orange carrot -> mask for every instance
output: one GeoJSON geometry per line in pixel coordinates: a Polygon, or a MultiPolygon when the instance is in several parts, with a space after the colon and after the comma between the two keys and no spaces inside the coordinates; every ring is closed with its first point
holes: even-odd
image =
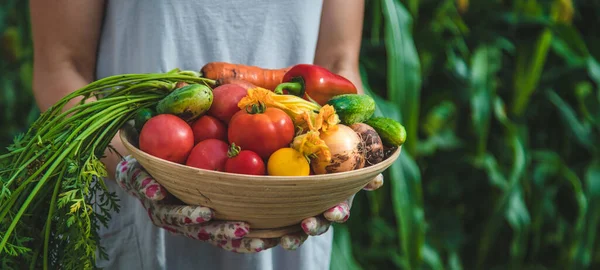
{"type": "Polygon", "coordinates": [[[252,66],[225,62],[210,62],[203,66],[200,71],[202,76],[209,79],[216,80],[218,85],[225,84],[222,82],[226,80],[237,79],[243,80],[260,87],[270,90],[274,90],[282,81],[283,75],[292,67],[288,67],[279,69],[268,69],[256,66],[252,66]]]}
{"type": "Polygon", "coordinates": [[[227,78],[220,79],[216,81],[216,83],[215,87],[226,84],[235,84],[240,86],[247,90],[252,88],[256,88],[257,86],[248,81],[231,77],[227,77],[227,78]]]}

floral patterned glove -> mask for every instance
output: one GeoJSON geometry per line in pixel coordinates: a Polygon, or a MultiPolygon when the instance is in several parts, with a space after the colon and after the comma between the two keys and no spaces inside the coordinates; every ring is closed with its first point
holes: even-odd
{"type": "MultiPolygon", "coordinates": [[[[133,157],[127,155],[122,162],[117,165],[116,178],[119,185],[131,195],[139,199],[146,210],[153,224],[170,232],[210,243],[225,250],[240,253],[254,253],[269,249],[280,244],[285,250],[294,250],[301,246],[309,236],[317,236],[327,232],[332,222],[344,223],[349,217],[350,209],[354,195],[345,201],[329,209],[319,216],[306,218],[301,224],[303,231],[289,235],[284,236],[279,239],[270,239],[248,238],[244,237],[249,231],[248,223],[240,222],[211,221],[214,215],[212,209],[205,207],[174,204],[170,203],[172,199],[168,192],[145,171],[133,157]]],[[[381,173],[362,189],[365,190],[375,190],[383,186],[383,177],[381,173]]]]}
{"type": "MultiPolygon", "coordinates": [[[[350,215],[350,210],[354,196],[354,195],[343,202],[329,209],[319,216],[306,218],[302,221],[301,225],[303,232],[285,236],[281,238],[280,243],[283,248],[287,250],[294,250],[301,246],[306,239],[310,236],[317,236],[323,234],[328,231],[333,222],[339,223],[343,223],[347,221],[350,215]]],[[[382,174],[379,174],[364,187],[363,190],[370,191],[376,190],[383,186],[384,180],[382,174]]]]}
{"type": "Polygon", "coordinates": [[[173,199],[164,188],[149,175],[133,157],[128,156],[117,165],[116,179],[119,185],[129,194],[139,199],[143,206],[148,212],[149,217],[153,224],[175,234],[183,235],[191,238],[207,242],[226,250],[243,253],[253,253],[268,249],[280,243],[277,239],[260,239],[243,237],[249,232],[249,225],[243,222],[234,222],[212,221],[213,212],[209,207],[182,205],[177,203],[172,204],[173,199]]]}

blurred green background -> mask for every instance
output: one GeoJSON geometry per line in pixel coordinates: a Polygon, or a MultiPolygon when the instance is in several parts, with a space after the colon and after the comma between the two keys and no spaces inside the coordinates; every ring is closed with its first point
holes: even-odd
{"type": "MultiPolygon", "coordinates": [[[[350,220],[345,224],[335,226],[335,243],[331,269],[600,269],[600,243],[598,235],[600,216],[600,155],[598,147],[600,124],[600,32],[593,29],[600,24],[600,0],[479,0],[367,0],[361,61],[363,77],[367,90],[378,102],[377,114],[395,118],[405,125],[409,135],[401,157],[387,172],[384,188],[374,192],[361,192],[355,199],[350,220]]],[[[27,1],[6,0],[0,3],[0,154],[18,132],[24,132],[39,113],[31,94],[32,52],[27,1]]]]}

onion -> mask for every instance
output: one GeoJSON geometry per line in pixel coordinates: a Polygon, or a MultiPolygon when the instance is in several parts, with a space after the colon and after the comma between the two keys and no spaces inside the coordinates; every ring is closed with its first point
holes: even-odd
{"type": "Polygon", "coordinates": [[[311,162],[311,166],[315,174],[321,174],[343,172],[363,168],[365,164],[364,151],[362,142],[358,134],[351,128],[345,125],[337,124],[336,127],[320,134],[320,137],[328,147],[331,154],[331,160],[329,161],[325,160],[321,157],[313,159],[311,162]]]}
{"type": "Polygon", "coordinates": [[[355,123],[350,126],[359,136],[364,146],[365,166],[366,167],[376,164],[380,162],[384,159],[384,152],[382,140],[378,134],[375,129],[368,125],[363,123],[355,123]]]}

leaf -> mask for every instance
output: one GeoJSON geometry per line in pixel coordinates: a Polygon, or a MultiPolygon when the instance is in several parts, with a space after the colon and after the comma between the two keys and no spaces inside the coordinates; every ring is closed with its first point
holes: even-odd
{"type": "Polygon", "coordinates": [[[402,117],[400,122],[406,127],[407,137],[412,139],[407,140],[404,147],[408,153],[413,154],[416,152],[419,112],[421,81],[421,70],[419,57],[412,36],[412,20],[410,14],[399,1],[389,0],[381,0],[385,22],[385,41],[388,57],[387,62],[388,96],[391,102],[398,106],[402,117]]]}
{"type": "Polygon", "coordinates": [[[597,238],[598,234],[598,228],[600,224],[600,160],[593,160],[585,173],[585,191],[588,201],[588,206],[585,215],[585,224],[582,232],[577,240],[577,244],[573,250],[574,262],[572,266],[575,269],[580,269],[589,268],[591,264],[593,255],[595,251],[594,248],[597,244],[599,242],[597,238]]]}
{"type": "Polygon", "coordinates": [[[483,45],[476,49],[472,58],[470,79],[471,97],[471,118],[478,141],[478,154],[482,154],[486,151],[486,147],[488,136],[491,117],[492,106],[492,99],[495,95],[496,82],[495,81],[495,75],[500,68],[500,51],[496,48],[483,45]]]}
{"type": "Polygon", "coordinates": [[[531,224],[531,219],[523,197],[523,192],[520,186],[515,186],[512,192],[510,192],[508,205],[505,214],[508,222],[513,230],[514,235],[513,238],[513,243],[511,249],[511,254],[514,258],[512,267],[515,269],[521,268],[521,264],[520,260],[522,260],[525,252],[524,248],[527,244],[527,233],[531,224]]]}
{"type": "Polygon", "coordinates": [[[592,57],[588,57],[587,62],[588,74],[594,82],[598,85],[600,85],[600,65],[596,59],[592,57]]]}
{"type": "Polygon", "coordinates": [[[422,255],[423,253],[424,262],[432,268],[430,269],[437,270],[443,270],[444,268],[443,264],[439,255],[437,251],[432,247],[428,245],[424,245],[423,248],[422,255]]]}
{"type": "Polygon", "coordinates": [[[529,229],[529,214],[527,208],[523,207],[524,203],[520,202],[522,194],[521,184],[525,170],[526,165],[526,151],[518,127],[507,116],[504,104],[500,97],[496,97],[494,101],[494,114],[497,120],[502,124],[505,129],[505,139],[511,147],[512,153],[512,166],[508,178],[508,185],[501,195],[493,210],[491,217],[487,220],[484,230],[483,235],[480,240],[479,253],[477,260],[478,269],[481,267],[488,256],[489,251],[496,241],[497,237],[497,232],[502,225],[502,219],[506,218],[511,225],[513,232],[513,236],[511,250],[511,268],[517,269],[521,268],[525,250],[520,247],[526,243],[527,237],[526,233],[529,229]]]}
{"type": "MultiPolygon", "coordinates": [[[[581,245],[588,236],[584,232],[584,226],[586,219],[586,212],[588,212],[588,200],[583,190],[581,181],[578,176],[557,153],[549,151],[536,151],[533,156],[536,161],[540,163],[540,164],[537,168],[536,178],[545,178],[549,176],[557,176],[562,180],[568,183],[571,187],[573,192],[573,196],[577,203],[577,207],[574,211],[579,214],[577,215],[574,228],[572,232],[574,239],[571,250],[577,250],[577,246],[581,245]]],[[[542,187],[543,184],[540,179],[535,179],[535,182],[538,187],[542,187]]],[[[575,256],[571,256],[570,260],[577,262],[578,258],[572,258],[575,256]]]]}
{"type": "Polygon", "coordinates": [[[490,153],[485,153],[477,157],[476,157],[473,163],[474,167],[480,168],[486,171],[489,180],[492,185],[502,190],[506,190],[508,187],[508,182],[506,178],[503,174],[501,170],[500,166],[497,162],[496,158],[490,153]]]}
{"type": "Polygon", "coordinates": [[[79,210],[81,206],[82,201],[80,200],[76,201],[75,203],[71,204],[70,209],[70,213],[73,214],[79,210]]]}
{"type": "Polygon", "coordinates": [[[600,66],[594,57],[590,52],[586,44],[578,30],[573,25],[558,23],[552,26],[552,31],[555,37],[552,41],[552,46],[553,50],[563,57],[564,60],[571,64],[577,65],[581,64],[585,66],[590,77],[596,84],[600,85],[600,66]]]}
{"type": "Polygon", "coordinates": [[[536,257],[542,246],[542,238],[544,222],[547,220],[545,218],[547,211],[554,212],[552,209],[548,210],[548,208],[553,207],[553,199],[555,195],[547,185],[551,182],[551,178],[559,172],[559,166],[554,165],[554,159],[550,156],[554,153],[545,151],[535,151],[532,155],[536,162],[533,169],[532,177],[533,177],[531,193],[532,201],[531,210],[532,236],[531,245],[532,247],[530,253],[532,257],[536,257]]]}
{"type": "Polygon", "coordinates": [[[453,249],[450,253],[449,258],[449,269],[452,270],[462,270],[463,268],[462,263],[461,263],[459,254],[454,250],[453,249]]]}
{"type": "Polygon", "coordinates": [[[522,115],[528,104],[531,96],[536,89],[545,64],[549,48],[551,44],[552,34],[549,29],[544,29],[533,43],[525,43],[518,46],[517,51],[516,67],[514,70],[514,87],[512,107],[512,113],[518,116],[522,115]]]}
{"type": "Polygon", "coordinates": [[[585,174],[586,188],[586,193],[590,199],[600,199],[600,161],[594,160],[590,165],[587,170],[585,174]]]}
{"type": "Polygon", "coordinates": [[[67,227],[71,227],[75,221],[75,217],[76,216],[72,215],[67,219],[66,225],[67,223],[67,227]]]}
{"type": "Polygon", "coordinates": [[[403,152],[398,159],[390,168],[390,183],[392,202],[398,228],[399,243],[402,248],[403,255],[408,261],[408,269],[420,269],[422,261],[422,254],[425,236],[425,225],[421,183],[421,177],[419,168],[411,157],[409,153],[403,152]]]}
{"type": "Polygon", "coordinates": [[[352,245],[349,232],[346,226],[340,225],[341,226],[335,225],[333,229],[334,229],[334,240],[332,252],[330,270],[358,270],[362,269],[358,263],[354,259],[352,252],[352,245]]]}
{"type": "Polygon", "coordinates": [[[431,136],[436,134],[448,128],[453,128],[450,123],[452,123],[456,116],[457,112],[457,106],[451,101],[447,100],[443,100],[438,104],[431,108],[424,118],[424,120],[421,128],[426,135],[431,136]]]}
{"type": "Polygon", "coordinates": [[[593,143],[592,136],[592,131],[590,126],[580,122],[577,118],[575,111],[557,94],[553,91],[547,91],[547,97],[557,108],[564,123],[564,125],[581,145],[588,148],[592,151],[597,151],[596,147],[593,143]]]}
{"type": "MultiPolygon", "coordinates": [[[[378,42],[381,38],[380,30],[382,25],[382,20],[381,7],[380,8],[381,3],[382,2],[377,0],[372,3],[372,5],[366,7],[368,8],[370,7],[373,19],[370,23],[372,24],[371,29],[369,40],[372,44],[377,44],[378,42]]],[[[368,23],[370,22],[365,22],[368,23]]]]}
{"type": "Polygon", "coordinates": [[[451,150],[456,149],[464,145],[464,144],[455,134],[452,130],[444,130],[437,134],[430,136],[424,141],[420,141],[417,147],[418,152],[420,156],[429,156],[434,154],[438,150],[451,150]]]}
{"type": "Polygon", "coordinates": [[[399,109],[390,102],[377,95],[366,82],[368,82],[368,77],[365,66],[360,64],[361,79],[363,82],[363,87],[365,94],[371,96],[374,100],[376,105],[375,108],[374,116],[383,116],[391,118],[399,122],[401,118],[399,109]]]}
{"type": "Polygon", "coordinates": [[[593,91],[594,91],[592,84],[587,81],[577,83],[576,87],[575,94],[577,98],[579,109],[585,121],[589,121],[591,124],[595,124],[600,128],[600,103],[595,99],[593,91]]]}
{"type": "Polygon", "coordinates": [[[562,23],[556,23],[550,28],[555,38],[552,40],[552,44],[553,48],[562,55],[567,57],[564,59],[568,61],[574,58],[577,58],[577,61],[582,61],[590,56],[587,46],[578,31],[574,26],[562,23]]]}

